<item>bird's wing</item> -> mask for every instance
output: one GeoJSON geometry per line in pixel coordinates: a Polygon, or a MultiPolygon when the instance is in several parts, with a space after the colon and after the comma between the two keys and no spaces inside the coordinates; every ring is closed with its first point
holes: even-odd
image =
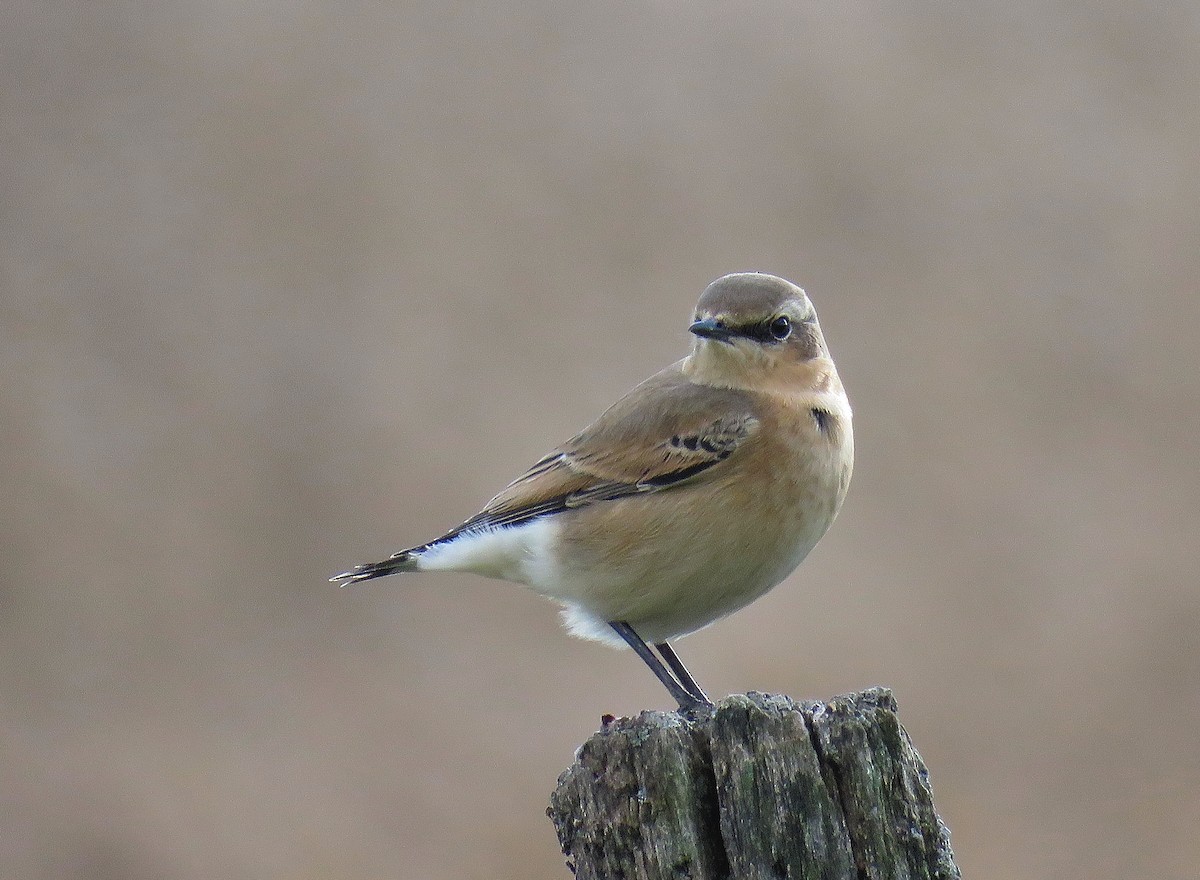
{"type": "Polygon", "coordinates": [[[676,364],[648,379],[607,410],[596,422],[541,460],[492,499],[481,512],[437,541],[441,541],[466,531],[511,525],[603,501],[665,490],[720,470],[720,465],[755,435],[759,425],[749,395],[741,391],[696,385],[688,381],[676,364]]]}

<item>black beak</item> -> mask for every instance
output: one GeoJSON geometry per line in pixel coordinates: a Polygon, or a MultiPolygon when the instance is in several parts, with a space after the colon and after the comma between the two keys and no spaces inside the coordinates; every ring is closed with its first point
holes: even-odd
{"type": "Polygon", "coordinates": [[[738,331],[727,326],[712,317],[692,323],[689,327],[689,331],[699,337],[712,339],[729,344],[732,338],[741,335],[738,331]]]}

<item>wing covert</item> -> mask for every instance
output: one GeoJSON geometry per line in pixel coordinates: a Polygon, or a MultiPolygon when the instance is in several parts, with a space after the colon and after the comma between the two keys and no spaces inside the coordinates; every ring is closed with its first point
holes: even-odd
{"type": "Polygon", "coordinates": [[[434,544],[466,531],[509,526],[603,501],[668,490],[713,471],[754,437],[759,425],[749,395],[742,391],[691,384],[675,364],[642,383],[606,411],[601,417],[550,455],[544,457],[497,495],[477,514],[434,544]]]}

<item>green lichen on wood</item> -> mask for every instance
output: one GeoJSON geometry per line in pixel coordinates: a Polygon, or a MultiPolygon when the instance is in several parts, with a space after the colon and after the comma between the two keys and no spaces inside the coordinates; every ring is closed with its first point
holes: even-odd
{"type": "Polygon", "coordinates": [[[709,736],[717,785],[721,829],[732,876],[740,878],[821,878],[845,876],[853,863],[845,827],[840,820],[835,793],[827,784],[807,729],[805,717],[790,699],[755,694],[726,698],[712,717],[709,736]],[[795,744],[793,748],[779,749],[780,742],[795,744]]]}
{"type": "Polygon", "coordinates": [[[715,788],[703,732],[676,714],[646,712],[634,719],[621,719],[604,727],[583,746],[574,765],[561,775],[548,812],[554,818],[561,843],[579,878],[667,877],[692,878],[723,876],[724,864],[715,809],[715,788]]]}
{"type": "Polygon", "coordinates": [[[935,812],[924,766],[898,720],[890,691],[874,689],[824,702],[797,703],[787,698],[753,693],[726,698],[712,711],[688,720],[676,713],[651,712],[607,724],[582,747],[575,764],[560,777],[549,811],[570,866],[583,880],[666,880],[758,880],[876,880],[958,880],[947,832],[935,812]]]}
{"type": "Polygon", "coordinates": [[[898,719],[894,697],[885,689],[875,689],[849,697],[840,697],[822,704],[807,704],[805,708],[823,763],[830,768],[837,785],[860,877],[869,880],[888,878],[929,878],[933,880],[950,880],[959,876],[948,843],[948,832],[935,811],[927,771],[898,719]]]}

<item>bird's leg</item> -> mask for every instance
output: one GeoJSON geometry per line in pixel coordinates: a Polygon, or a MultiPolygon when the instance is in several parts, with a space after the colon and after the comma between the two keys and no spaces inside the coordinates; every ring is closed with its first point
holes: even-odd
{"type": "Polygon", "coordinates": [[[674,678],[661,661],[628,623],[622,621],[610,622],[610,626],[638,655],[677,701],[682,712],[709,705],[707,699],[701,700],[691,693],[687,688],[674,678]]]}
{"type": "Polygon", "coordinates": [[[705,704],[712,705],[709,699],[682,662],[670,645],[666,641],[654,645],[674,673],[679,682],[689,694],[705,704]]]}

